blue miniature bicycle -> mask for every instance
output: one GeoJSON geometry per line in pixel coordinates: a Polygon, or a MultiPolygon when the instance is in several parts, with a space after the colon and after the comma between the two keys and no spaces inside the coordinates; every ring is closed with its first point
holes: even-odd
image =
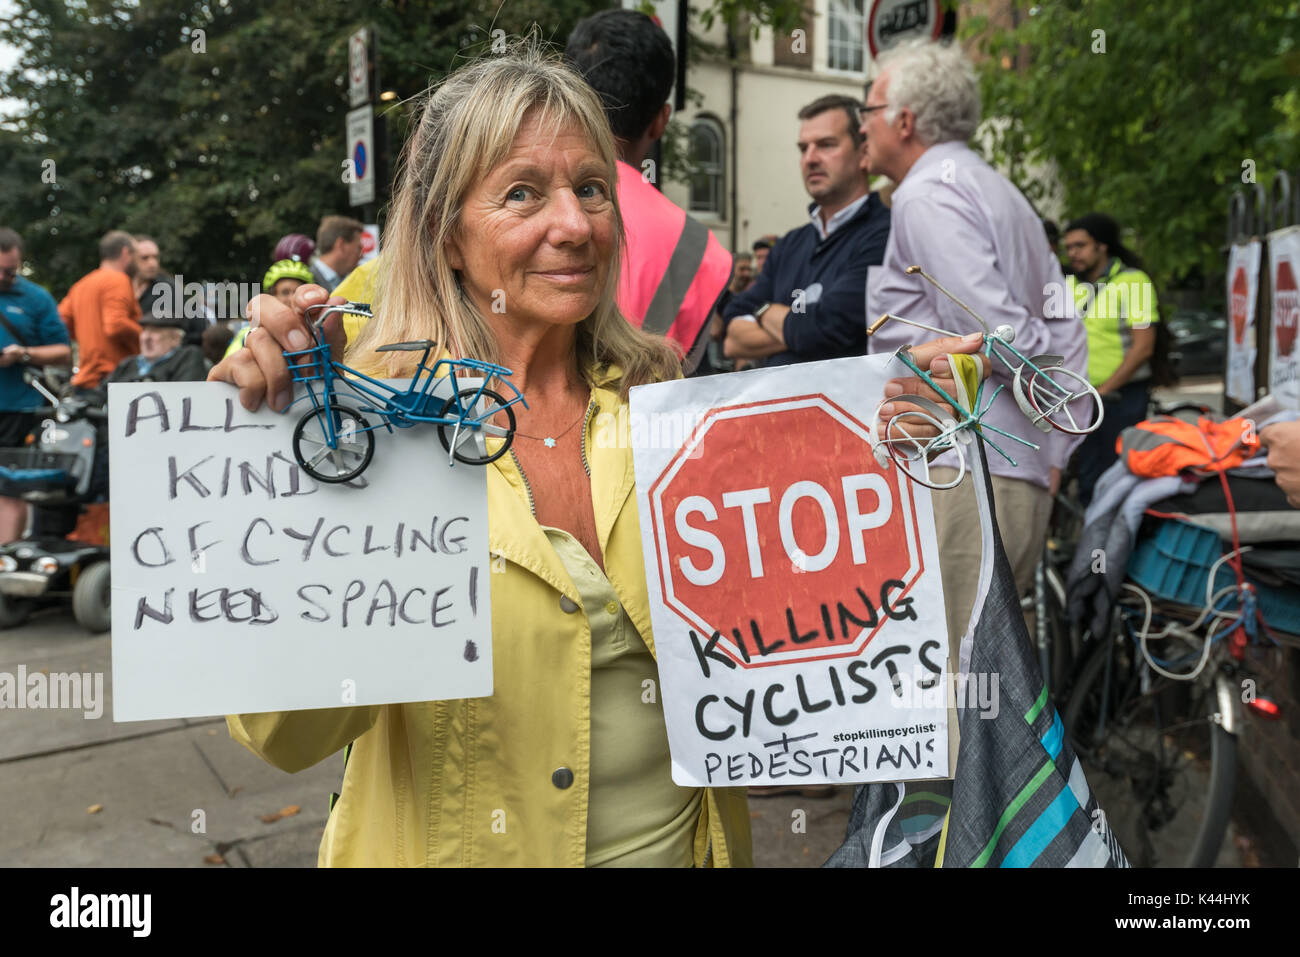
{"type": "Polygon", "coordinates": [[[298,463],[311,477],[326,483],[347,483],[363,473],[373,457],[375,429],[408,428],[420,422],[435,425],[451,466],[457,460],[467,464],[486,465],[506,454],[512,444],[516,423],[513,404],[528,402],[508,378],[513,372],[502,366],[475,359],[439,359],[430,367],[428,357],[437,344],[428,339],[382,345],[376,351],[422,351],[417,369],[406,388],[401,390],[334,360],[321,332],[322,323],[332,314],[372,317],[368,304],[350,303],[308,307],[308,313],[321,312],[309,326],[317,344],[305,350],[284,352],[293,382],[302,382],[313,407],[300,419],[293,434],[293,450],[298,463]],[[482,380],[477,386],[459,387],[458,370],[482,380]],[[438,381],[450,381],[451,396],[444,399],[434,394],[438,381]],[[355,406],[339,398],[342,387],[350,391],[355,406]],[[507,399],[488,386],[496,384],[513,397],[507,399]],[[489,448],[488,439],[502,440],[494,450],[489,448]],[[365,417],[372,414],[377,421],[373,423],[365,417]]]}

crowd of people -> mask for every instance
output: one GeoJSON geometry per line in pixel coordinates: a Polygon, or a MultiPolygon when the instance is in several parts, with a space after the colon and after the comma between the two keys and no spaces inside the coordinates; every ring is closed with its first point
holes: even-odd
{"type": "MultiPolygon", "coordinates": [[[[24,376],[25,369],[38,372],[57,390],[62,376],[69,376],[69,394],[101,409],[107,404],[107,388],[111,383],[203,381],[216,363],[242,344],[248,328],[247,320],[218,318],[210,308],[197,315],[172,288],[175,277],[163,269],[159,243],[150,236],[112,229],[98,241],[98,266],[72,284],[58,304],[47,290],[23,276],[24,241],[15,230],[0,227],[0,448],[21,448],[32,441],[47,401],[24,376]]],[[[278,242],[259,289],[287,303],[297,288],[313,283],[332,289],[350,274],[362,257],[362,223],[350,217],[333,215],[323,217],[314,240],[301,233],[289,233],[278,242]]],[[[0,544],[22,536],[30,516],[25,502],[0,496],[0,544]]],[[[96,466],[103,475],[94,496],[101,501],[107,494],[106,465],[101,454],[96,466]]]]}
{"type": "MultiPolygon", "coordinates": [[[[98,265],[59,302],[21,276],[22,239],[0,229],[0,303],[6,318],[0,365],[0,443],[21,441],[35,403],[14,367],[68,364],[77,345],[75,388],[90,393],[110,382],[210,380],[237,385],[244,406],[284,408],[290,380],[281,352],[302,339],[305,309],[330,295],[378,305],[373,321],[323,330],[337,352],[376,373],[410,373],[411,352],[373,352],[382,343],[420,339],[509,366],[529,401],[512,455],[487,470],[494,551],[509,558],[507,572],[492,582],[495,694],[476,701],[229,716],[231,735],[268,761],[293,771],[352,744],[342,791],[320,851],[323,863],[745,864],[751,858],[743,790],[673,786],[662,709],[627,705],[621,690],[656,674],[640,539],[626,447],[587,457],[578,425],[595,410],[618,413],[633,385],[670,378],[893,352],[915,335],[896,322],[868,335],[871,320],[885,313],[922,318],[954,336],[915,354],[939,382],[952,375],[946,353],[978,351],[977,320],[905,270],[920,262],[990,326],[1009,326],[1025,354],[1055,354],[1098,389],[1106,403],[1107,433],[1090,439],[1054,433],[1012,465],[990,460],[999,527],[1018,586],[1028,592],[1061,475],[1078,452],[1084,485],[1103,471],[1119,429],[1143,417],[1156,368],[1158,311],[1146,276],[1109,215],[1088,214],[1066,224],[1068,277],[1050,230],[1018,189],[968,147],[981,115],[976,76],[958,48],[912,43],[886,54],[864,97],[821,96],[792,116],[809,220],[733,253],[640,175],[641,163],[667,126],[675,60],[668,38],[652,19],[631,10],[608,10],[582,21],[570,35],[565,65],[531,52],[483,59],[455,72],[432,92],[406,146],[381,255],[361,265],[361,222],[325,216],[314,240],[295,232],[276,244],[248,325],[238,330],[158,313],[153,284],[167,280],[153,239],[112,231],[100,243],[98,265]],[[491,808],[508,805],[518,817],[508,836],[490,833],[491,808]],[[1047,307],[1054,288],[1071,307],[1047,307]],[[600,616],[575,615],[579,608],[616,609],[600,616]]],[[[953,661],[979,579],[979,526],[970,479],[934,500],[953,661]]],[[[1025,419],[1010,401],[996,403],[986,421],[1023,434],[1025,419]]],[[[891,381],[885,398],[900,407],[926,387],[913,379],[891,381]]]]}

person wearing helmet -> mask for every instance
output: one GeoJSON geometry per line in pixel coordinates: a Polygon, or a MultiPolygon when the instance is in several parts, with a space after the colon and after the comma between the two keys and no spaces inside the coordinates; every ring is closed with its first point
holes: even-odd
{"type": "MultiPolygon", "coordinates": [[[[300,286],[314,281],[311,271],[305,263],[292,259],[283,259],[274,263],[264,276],[261,287],[262,292],[273,296],[287,305],[291,305],[294,293],[300,286]]],[[[224,353],[229,355],[243,347],[249,327],[246,322],[234,335],[224,353]]],[[[276,246],[278,252],[289,237],[276,246]]]]}
{"type": "Polygon", "coordinates": [[[283,259],[274,263],[265,275],[262,284],[262,291],[275,296],[279,300],[287,305],[291,304],[294,291],[302,285],[314,281],[309,267],[303,262],[290,259],[283,259]]]}
{"type": "Polygon", "coordinates": [[[278,241],[272,256],[272,262],[291,260],[307,264],[315,252],[315,242],[306,235],[298,233],[291,233],[284,236],[278,241]]]}

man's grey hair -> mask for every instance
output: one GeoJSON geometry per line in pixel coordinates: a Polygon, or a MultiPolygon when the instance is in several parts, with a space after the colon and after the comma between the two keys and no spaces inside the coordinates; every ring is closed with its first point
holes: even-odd
{"type": "Polygon", "coordinates": [[[888,71],[888,83],[884,94],[888,105],[883,119],[891,124],[903,107],[909,108],[915,116],[916,135],[925,147],[948,141],[969,141],[979,123],[981,112],[979,86],[971,63],[956,44],[942,44],[928,40],[911,40],[881,55],[879,61],[882,71],[888,71]]]}

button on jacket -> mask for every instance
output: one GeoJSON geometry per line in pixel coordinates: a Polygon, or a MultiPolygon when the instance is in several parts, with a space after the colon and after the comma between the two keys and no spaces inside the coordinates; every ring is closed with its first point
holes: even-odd
{"type": "MultiPolygon", "coordinates": [[[[227,716],[231,735],[267,762],[292,772],[314,765],[354,740],[339,799],[331,813],[318,856],[321,866],[583,866],[586,858],[590,754],[591,632],[580,594],[531,510],[532,493],[510,454],[487,466],[490,551],[505,560],[505,571],[491,575],[494,693],[490,698],[227,716]]],[[[630,444],[610,441],[608,423],[619,422],[625,440],[627,417],[617,415],[622,405],[608,372],[594,389],[584,435],[596,524],[608,579],[633,626],[654,654],[630,444]]],[[[748,810],[743,789],[707,789],[695,833],[693,860],[697,866],[752,866],[748,810]]]]}

